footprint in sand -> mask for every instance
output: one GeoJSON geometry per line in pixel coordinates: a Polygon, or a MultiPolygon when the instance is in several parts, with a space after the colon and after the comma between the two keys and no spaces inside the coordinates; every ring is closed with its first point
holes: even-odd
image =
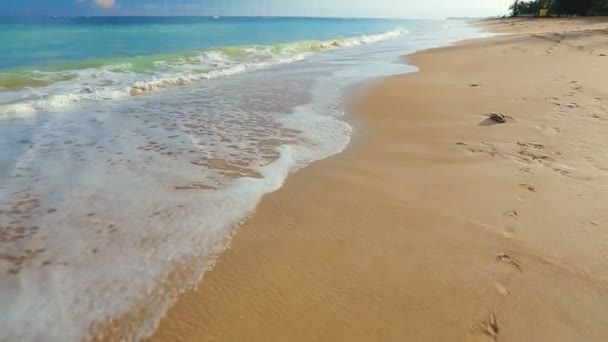
{"type": "Polygon", "coordinates": [[[496,316],[493,309],[489,309],[489,313],[487,321],[483,322],[481,325],[482,330],[487,336],[492,337],[494,341],[498,341],[498,336],[500,332],[500,326],[496,316]]]}
{"type": "Polygon", "coordinates": [[[516,236],[516,229],[512,226],[508,226],[503,232],[503,236],[504,238],[509,240],[515,238],[516,236]]]}
{"type": "Polygon", "coordinates": [[[505,253],[504,253],[497,255],[497,260],[499,261],[508,263],[514,266],[519,272],[523,272],[523,268],[521,263],[517,260],[509,255],[505,253]]]}
{"type": "Polygon", "coordinates": [[[558,174],[562,176],[570,176],[570,171],[558,168],[554,168],[553,171],[558,174]]]}
{"type": "Polygon", "coordinates": [[[519,141],[518,140],[517,145],[524,147],[529,147],[541,150],[542,149],[544,149],[544,145],[540,143],[530,142],[525,142],[519,141]]]}
{"type": "Polygon", "coordinates": [[[548,154],[544,152],[545,148],[544,144],[533,142],[525,142],[519,141],[516,143],[519,148],[517,151],[518,156],[524,161],[528,162],[532,162],[532,161],[541,163],[545,165],[555,161],[555,156],[559,156],[562,154],[558,152],[553,152],[548,154]]]}
{"type": "Polygon", "coordinates": [[[555,105],[560,106],[562,105],[559,102],[559,98],[555,97],[548,97],[544,99],[550,102],[555,105]]]}
{"type": "Polygon", "coordinates": [[[589,114],[585,115],[593,119],[602,120],[602,121],[606,120],[606,119],[596,113],[591,113],[593,114],[589,114]]]}
{"type": "Polygon", "coordinates": [[[506,286],[501,283],[497,281],[494,284],[495,287],[498,293],[503,296],[506,296],[511,294],[511,292],[506,286]]]}
{"type": "Polygon", "coordinates": [[[564,75],[558,74],[554,76],[555,80],[557,80],[558,81],[563,79],[567,77],[564,75]]]}
{"type": "Polygon", "coordinates": [[[519,169],[520,172],[524,174],[534,174],[535,172],[529,167],[523,167],[519,169]]]}
{"type": "Polygon", "coordinates": [[[562,130],[558,127],[545,127],[543,128],[541,127],[538,129],[542,130],[543,133],[549,135],[555,135],[560,133],[561,131],[562,130]]]}
{"type": "Polygon", "coordinates": [[[527,183],[520,183],[522,184],[517,184],[522,188],[528,190],[530,192],[536,192],[536,190],[535,186],[532,185],[527,183]]]}
{"type": "Polygon", "coordinates": [[[472,324],[467,341],[472,342],[497,342],[500,331],[500,326],[494,310],[491,307],[485,317],[483,315],[479,317],[479,322],[473,325],[472,324]]]}

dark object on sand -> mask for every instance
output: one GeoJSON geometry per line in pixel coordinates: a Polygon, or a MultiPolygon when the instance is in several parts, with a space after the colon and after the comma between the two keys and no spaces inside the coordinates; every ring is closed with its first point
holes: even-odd
{"type": "Polygon", "coordinates": [[[506,116],[500,113],[490,113],[488,118],[495,122],[500,123],[506,123],[506,116]]]}

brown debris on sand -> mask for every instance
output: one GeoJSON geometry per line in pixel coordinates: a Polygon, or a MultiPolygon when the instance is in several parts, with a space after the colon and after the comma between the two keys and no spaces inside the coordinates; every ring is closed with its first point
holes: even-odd
{"type": "Polygon", "coordinates": [[[493,121],[499,123],[506,123],[506,118],[504,114],[498,113],[491,113],[487,116],[493,121]]]}

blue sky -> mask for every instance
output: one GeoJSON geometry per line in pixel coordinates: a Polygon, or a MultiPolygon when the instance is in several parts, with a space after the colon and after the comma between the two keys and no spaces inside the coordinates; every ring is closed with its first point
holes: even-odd
{"type": "Polygon", "coordinates": [[[211,15],[257,15],[266,16],[289,15],[312,16],[395,17],[432,17],[437,18],[449,16],[483,16],[505,14],[511,0],[0,0],[0,14],[39,15],[211,15]]]}

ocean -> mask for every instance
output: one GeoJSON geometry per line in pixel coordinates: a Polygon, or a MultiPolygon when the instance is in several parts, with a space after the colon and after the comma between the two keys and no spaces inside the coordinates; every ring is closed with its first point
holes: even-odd
{"type": "Polygon", "coordinates": [[[402,63],[400,55],[485,35],[463,20],[404,20],[303,18],[94,17],[88,18],[0,18],[0,239],[0,341],[79,341],[108,336],[135,341],[149,335],[178,294],[195,286],[229,242],[231,236],[253,211],[263,195],[279,189],[290,174],[307,165],[345,150],[357,128],[352,125],[345,107],[352,88],[364,82],[399,73],[412,72],[417,68],[402,63]]]}

